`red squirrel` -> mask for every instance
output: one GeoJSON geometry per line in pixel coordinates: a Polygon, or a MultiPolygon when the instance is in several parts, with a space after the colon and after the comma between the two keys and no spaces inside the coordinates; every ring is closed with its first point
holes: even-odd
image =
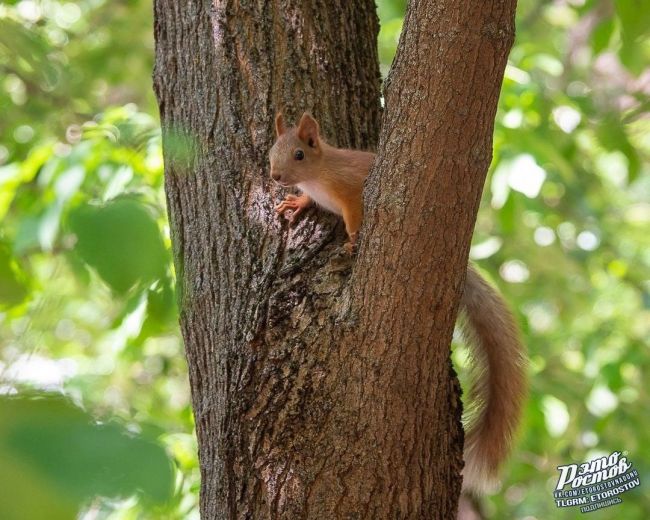
{"type": "MultiPolygon", "coordinates": [[[[525,354],[514,319],[498,292],[490,286],[470,264],[468,268],[461,304],[463,313],[462,330],[471,352],[473,383],[470,393],[469,421],[466,427],[463,479],[463,489],[472,492],[485,492],[494,486],[500,465],[507,456],[520,419],[527,390],[525,354]]],[[[277,114],[275,121],[277,139],[270,151],[271,178],[285,188],[295,186],[301,190],[301,196],[289,195],[275,208],[279,215],[292,209],[291,221],[313,202],[329,211],[342,216],[349,239],[345,246],[350,253],[355,245],[363,214],[363,185],[376,156],[370,152],[336,148],[330,145],[321,136],[318,123],[310,114],[304,113],[297,127],[286,128],[282,114],[277,114]]]]}
{"type": "Polygon", "coordinates": [[[350,252],[353,250],[361,223],[363,206],[362,193],[365,179],[373,163],[375,155],[370,152],[341,149],[330,146],[320,135],[318,122],[306,112],[302,117],[297,128],[286,129],[282,114],[277,114],[275,124],[278,138],[270,151],[271,177],[283,187],[296,186],[303,192],[300,196],[289,195],[275,208],[280,215],[288,210],[293,210],[291,221],[314,201],[321,207],[343,217],[349,240],[344,247],[350,252]]]}

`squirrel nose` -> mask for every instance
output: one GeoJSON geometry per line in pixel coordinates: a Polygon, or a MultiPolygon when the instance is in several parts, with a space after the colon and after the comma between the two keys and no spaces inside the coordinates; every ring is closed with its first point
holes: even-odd
{"type": "Polygon", "coordinates": [[[276,181],[280,180],[281,176],[280,173],[276,172],[272,172],[271,175],[272,178],[276,181]]]}

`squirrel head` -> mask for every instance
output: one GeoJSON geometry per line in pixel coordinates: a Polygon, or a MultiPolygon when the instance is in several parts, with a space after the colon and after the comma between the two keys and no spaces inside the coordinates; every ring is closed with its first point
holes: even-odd
{"type": "Polygon", "coordinates": [[[270,174],[273,180],[285,187],[293,186],[299,183],[318,177],[319,163],[322,158],[322,140],[319,133],[319,123],[308,113],[303,114],[297,127],[286,128],[282,114],[278,113],[275,120],[275,124],[277,139],[270,151],[270,174]]]}

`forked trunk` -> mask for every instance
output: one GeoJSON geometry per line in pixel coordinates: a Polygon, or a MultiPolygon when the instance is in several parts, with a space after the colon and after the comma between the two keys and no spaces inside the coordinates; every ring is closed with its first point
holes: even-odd
{"type": "Polygon", "coordinates": [[[155,0],[156,68],[154,78],[163,127],[167,198],[177,278],[181,326],[186,347],[201,466],[201,513],[203,519],[335,519],[454,518],[461,484],[462,438],[458,384],[449,360],[449,349],[479,197],[490,158],[493,121],[505,60],[513,38],[514,1],[411,1],[386,96],[386,112],[377,162],[367,182],[365,222],[356,259],[343,254],[344,230],[336,217],[312,210],[292,230],[272,211],[282,194],[268,176],[267,152],[273,140],[273,115],[281,108],[289,120],[308,109],[319,119],[324,133],[334,145],[373,149],[379,137],[380,101],[376,40],[378,24],[373,1],[191,1],[155,0]]]}

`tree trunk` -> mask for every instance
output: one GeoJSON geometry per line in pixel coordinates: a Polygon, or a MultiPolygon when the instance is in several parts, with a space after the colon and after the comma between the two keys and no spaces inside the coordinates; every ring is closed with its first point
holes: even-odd
{"type": "Polygon", "coordinates": [[[454,518],[461,483],[462,435],[458,384],[449,360],[449,349],[479,197],[490,159],[492,127],[505,60],[513,38],[514,1],[411,1],[385,98],[386,106],[378,158],[366,187],[365,222],[356,260],[342,252],[343,228],[335,217],[312,209],[294,229],[275,216],[273,208],[283,195],[268,177],[267,153],[273,140],[273,114],[281,108],[290,121],[307,108],[318,118],[329,141],[343,147],[374,148],[379,134],[379,76],[376,52],[377,20],[373,1],[248,1],[182,2],[155,0],[156,69],[153,77],[163,126],[167,198],[177,278],[181,326],[187,354],[201,465],[201,514],[204,519],[454,518]]]}

